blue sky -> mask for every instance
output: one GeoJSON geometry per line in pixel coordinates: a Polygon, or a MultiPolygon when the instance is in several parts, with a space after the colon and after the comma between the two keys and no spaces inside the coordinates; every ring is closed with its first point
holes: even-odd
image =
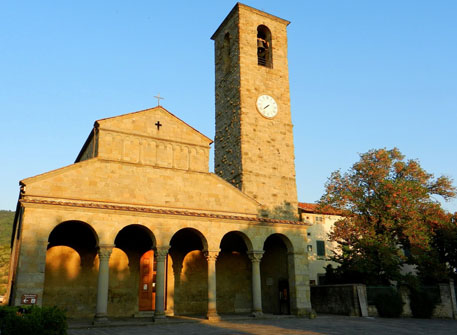
{"type": "MultiPolygon", "coordinates": [[[[3,144],[0,149],[0,209],[15,209],[19,180],[73,163],[95,120],[157,106],[153,95],[162,94],[164,107],[209,137],[214,138],[214,47],[210,37],[234,5],[232,1],[1,1],[0,6],[0,138],[3,144]]],[[[288,30],[291,103],[294,128],[298,196],[301,202],[314,202],[320,198],[330,173],[338,169],[345,171],[359,158],[358,154],[374,148],[398,147],[407,158],[417,159],[428,172],[457,179],[457,1],[388,1],[344,1],[340,0],[288,1],[246,1],[244,3],[291,21],[288,30]]],[[[448,211],[457,211],[457,200],[444,204],[448,211]]]]}

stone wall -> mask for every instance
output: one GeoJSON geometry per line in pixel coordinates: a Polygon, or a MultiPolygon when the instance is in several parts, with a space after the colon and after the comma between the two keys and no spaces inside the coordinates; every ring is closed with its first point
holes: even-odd
{"type": "Polygon", "coordinates": [[[109,159],[146,165],[204,172],[208,172],[209,147],[198,146],[184,143],[165,141],[158,139],[132,135],[123,134],[118,132],[106,130],[100,130],[100,150],[99,157],[109,159]]]}
{"type": "Polygon", "coordinates": [[[241,121],[240,88],[239,84],[240,80],[239,56],[239,33],[237,23],[239,14],[235,13],[232,19],[226,25],[223,31],[215,36],[215,104],[216,122],[215,145],[215,173],[241,190],[242,182],[241,141],[241,121]]]}
{"type": "MultiPolygon", "coordinates": [[[[43,299],[43,306],[57,306],[66,310],[72,318],[93,317],[96,303],[98,266],[99,265],[98,256],[87,254],[79,255],[77,251],[67,246],[56,246],[48,249],[46,256],[46,266],[43,299]]],[[[138,295],[139,271],[138,254],[127,255],[122,249],[114,248],[110,260],[109,308],[108,313],[113,316],[134,315],[138,310],[138,295]]]]}
{"type": "Polygon", "coordinates": [[[359,305],[359,301],[357,291],[357,284],[344,284],[340,285],[329,285],[311,286],[311,304],[313,309],[318,313],[333,314],[353,316],[361,316],[361,311],[359,305]]]}
{"type": "Polygon", "coordinates": [[[252,285],[251,274],[251,262],[246,253],[242,252],[233,251],[231,252],[221,252],[216,262],[217,282],[216,286],[217,290],[217,308],[219,313],[249,313],[252,308],[252,294],[251,289],[252,285]]]}
{"type": "MultiPolygon", "coordinates": [[[[454,285],[452,281],[449,283],[442,283],[438,285],[439,287],[440,301],[435,307],[432,318],[456,318],[457,314],[455,295],[451,294],[454,289],[454,285]]],[[[412,315],[410,306],[409,289],[402,287],[400,290],[402,297],[404,303],[402,317],[411,317],[412,315]]]]}
{"type": "Polygon", "coordinates": [[[199,314],[204,315],[207,309],[208,300],[207,291],[208,293],[207,276],[207,263],[205,258],[200,250],[194,250],[186,254],[182,253],[172,255],[169,259],[169,269],[167,281],[167,288],[173,290],[174,295],[169,297],[167,304],[167,308],[170,314],[179,315],[199,314]]]}
{"type": "Polygon", "coordinates": [[[43,306],[57,306],[68,311],[68,315],[75,317],[92,317],[95,309],[97,288],[97,271],[96,267],[99,263],[95,261],[94,255],[81,255],[72,248],[65,246],[56,246],[49,249],[46,254],[46,265],[43,298],[43,306]]]}
{"type": "Polygon", "coordinates": [[[248,197],[214,174],[166,168],[157,168],[150,166],[108,161],[97,158],[82,162],[42,175],[24,180],[27,190],[31,194],[54,199],[76,199],[93,201],[168,207],[185,209],[208,210],[237,213],[247,213],[256,216],[258,209],[258,203],[248,197]]]}
{"type": "MultiPolygon", "coordinates": [[[[443,283],[438,285],[439,287],[440,300],[436,306],[433,312],[433,318],[444,318],[457,319],[457,312],[455,294],[451,294],[455,288],[452,280],[450,283],[443,283]]],[[[398,289],[404,303],[401,317],[413,317],[410,305],[410,290],[406,287],[402,286],[398,289]]],[[[378,316],[376,306],[370,305],[368,309],[370,316],[378,316]]]]}
{"type": "Polygon", "coordinates": [[[98,131],[94,130],[95,131],[92,131],[82,150],[79,155],[77,161],[83,161],[97,156],[98,152],[98,131]],[[95,141],[94,138],[94,133],[95,135],[95,141]]]}

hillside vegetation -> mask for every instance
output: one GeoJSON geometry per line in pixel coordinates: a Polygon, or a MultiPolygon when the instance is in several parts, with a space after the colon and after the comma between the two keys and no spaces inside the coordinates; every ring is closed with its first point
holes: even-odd
{"type": "Polygon", "coordinates": [[[0,210],[0,295],[4,295],[6,291],[8,276],[9,269],[10,251],[10,247],[11,235],[15,212],[12,211],[0,210]]]}

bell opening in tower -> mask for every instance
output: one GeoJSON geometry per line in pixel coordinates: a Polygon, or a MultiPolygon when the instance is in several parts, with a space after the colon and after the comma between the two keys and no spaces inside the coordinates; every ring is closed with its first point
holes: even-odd
{"type": "Polygon", "coordinates": [[[257,49],[258,65],[267,67],[272,68],[272,56],[271,37],[271,33],[269,29],[263,25],[257,26],[257,49]]]}

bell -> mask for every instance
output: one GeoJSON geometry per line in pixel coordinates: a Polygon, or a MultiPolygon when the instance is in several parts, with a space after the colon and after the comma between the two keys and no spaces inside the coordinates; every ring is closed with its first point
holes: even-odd
{"type": "Polygon", "coordinates": [[[264,40],[260,38],[257,38],[257,47],[260,48],[264,48],[264,40]]]}

